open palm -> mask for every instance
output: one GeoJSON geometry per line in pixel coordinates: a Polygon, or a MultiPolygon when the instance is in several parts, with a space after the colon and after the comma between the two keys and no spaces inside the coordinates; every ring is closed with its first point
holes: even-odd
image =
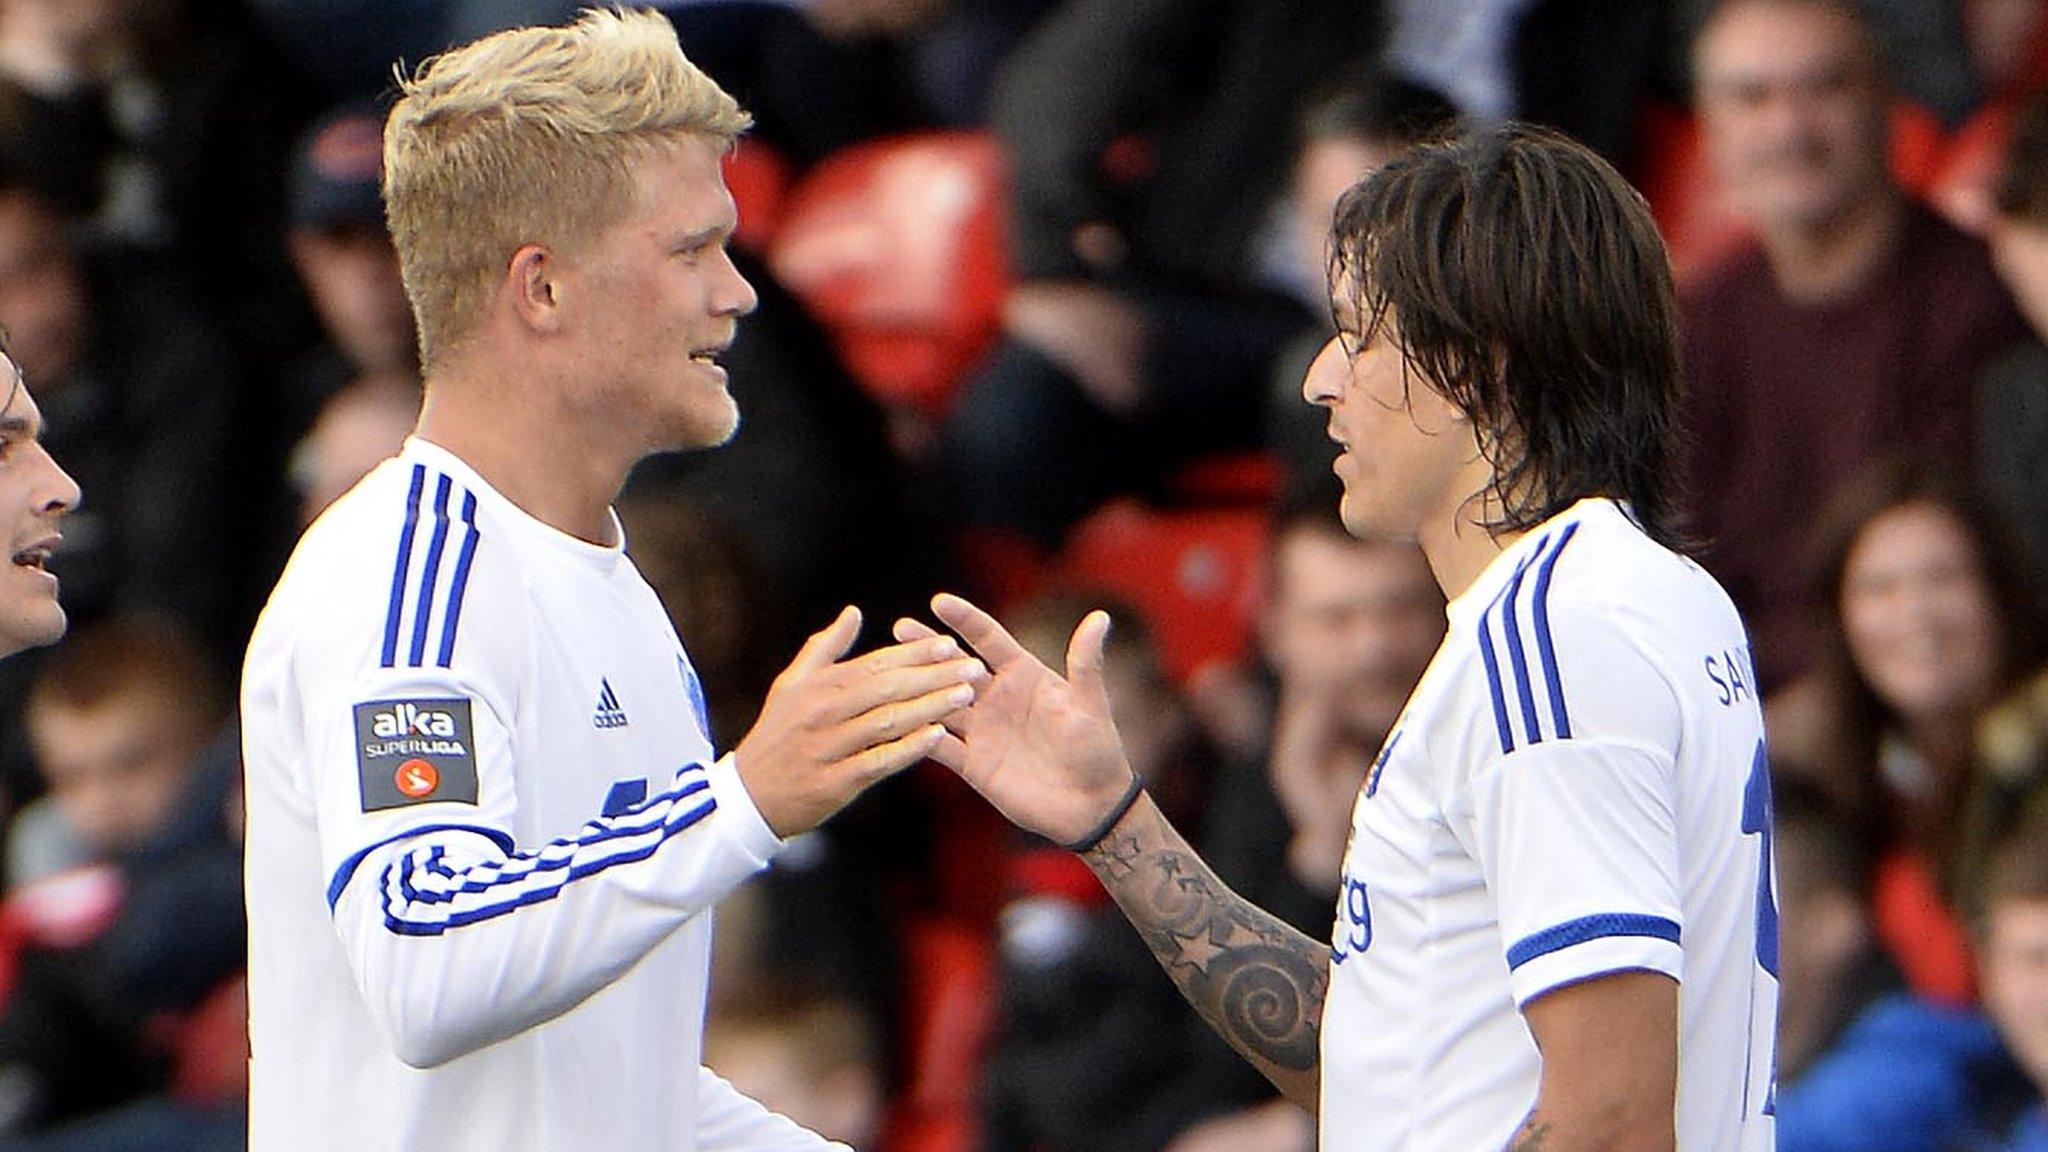
{"type": "MultiPolygon", "coordinates": [[[[992,675],[969,708],[946,718],[949,734],[935,754],[1016,824],[1062,844],[1076,840],[1091,830],[1122,794],[1132,774],[1113,723],[1103,677],[1103,648],[1110,621],[1104,613],[1091,613],[1076,629],[1068,645],[1066,678],[1059,675],[1025,650],[994,618],[960,597],[941,595],[933,600],[934,613],[981,657],[992,675]]],[[[896,635],[904,640],[930,634],[929,626],[907,620],[897,622],[896,635]]]]}

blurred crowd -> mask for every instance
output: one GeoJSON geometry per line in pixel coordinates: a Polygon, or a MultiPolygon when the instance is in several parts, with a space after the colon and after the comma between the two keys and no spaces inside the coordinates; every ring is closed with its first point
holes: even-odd
{"type": "MultiPolygon", "coordinates": [[[[1467,119],[1530,118],[1585,139],[1636,181],[1664,229],[1682,296],[1689,407],[1682,478],[1695,554],[1743,608],[1754,644],[1707,662],[1718,692],[1764,702],[1775,778],[1783,998],[1776,1112],[1786,1150],[2048,1150],[2048,191],[2048,0],[683,0],[666,5],[687,53],[747,105],[757,125],[727,164],[742,220],[734,256],[762,298],[727,359],[744,426],[727,448],[648,461],[620,501],[629,547],[703,672],[715,742],[729,748],[801,637],[851,600],[881,627],[943,587],[979,594],[1052,663],[1089,607],[1110,607],[1113,702],[1135,766],[1228,883],[1317,938],[1329,933],[1354,797],[1443,632],[1445,601],[1415,547],[1345,535],[1321,415],[1299,398],[1304,368],[1330,334],[1323,240],[1340,193],[1405,147],[1467,119]]],[[[246,1082],[236,672],[246,635],[299,530],[407,436],[420,402],[413,325],[378,199],[382,107],[398,68],[490,29],[569,16],[564,0],[0,0],[0,320],[44,410],[49,448],[86,492],[56,559],[73,636],[0,667],[5,900],[0,900],[0,1150],[239,1149],[246,1082]]],[[[1288,1152],[1313,1146],[1313,1126],[1207,1032],[1075,858],[1010,830],[943,770],[928,764],[879,788],[723,904],[706,1060],[746,1092],[862,1152],[1288,1152]]]]}

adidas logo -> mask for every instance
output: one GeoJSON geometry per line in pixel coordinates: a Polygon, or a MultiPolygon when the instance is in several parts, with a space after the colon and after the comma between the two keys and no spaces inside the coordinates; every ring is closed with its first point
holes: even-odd
{"type": "Polygon", "coordinates": [[[607,679],[601,679],[601,688],[593,719],[594,726],[599,729],[614,729],[627,727],[628,719],[607,679]]]}

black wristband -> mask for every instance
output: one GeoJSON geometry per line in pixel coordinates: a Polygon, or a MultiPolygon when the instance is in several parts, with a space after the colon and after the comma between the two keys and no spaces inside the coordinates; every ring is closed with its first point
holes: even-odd
{"type": "Polygon", "coordinates": [[[1096,847],[1108,836],[1135,804],[1144,791],[1143,780],[1134,772],[1125,792],[1103,820],[1077,841],[1060,846],[1065,850],[1076,853],[1084,853],[1096,847]]]}

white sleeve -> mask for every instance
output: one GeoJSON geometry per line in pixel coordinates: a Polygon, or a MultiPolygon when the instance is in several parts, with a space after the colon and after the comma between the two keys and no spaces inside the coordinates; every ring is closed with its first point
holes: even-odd
{"type": "Polygon", "coordinates": [[[827,1140],[746,1096],[708,1068],[698,1068],[696,1149],[702,1152],[853,1152],[847,1145],[827,1140]]]}
{"type": "Polygon", "coordinates": [[[681,765],[665,788],[619,815],[591,819],[573,834],[536,846],[515,842],[516,773],[548,770],[522,760],[506,718],[512,715],[504,686],[518,679],[489,673],[484,667],[368,669],[331,677],[302,676],[301,717],[333,922],[363,1001],[402,1061],[421,1068],[445,1062],[552,1019],[613,982],[674,930],[766,864],[780,843],[759,815],[730,761],[681,765]]]}
{"type": "Polygon", "coordinates": [[[1514,1000],[1520,1005],[1566,984],[1624,970],[1648,970],[1683,979],[1674,759],[1682,726],[1678,701],[1670,683],[1612,619],[1555,621],[1561,693],[1569,708],[1547,738],[1524,744],[1482,768],[1467,782],[1456,830],[1474,853],[1494,901],[1514,1000]]]}

